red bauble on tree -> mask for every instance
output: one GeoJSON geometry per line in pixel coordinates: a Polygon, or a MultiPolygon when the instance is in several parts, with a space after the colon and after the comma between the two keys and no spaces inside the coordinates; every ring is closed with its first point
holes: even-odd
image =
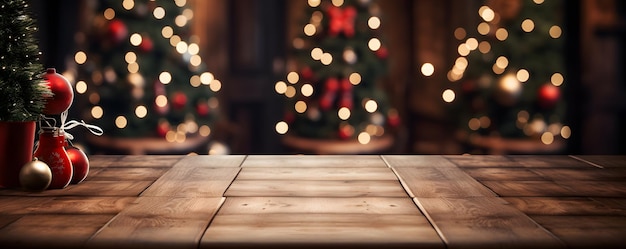
{"type": "Polygon", "coordinates": [[[74,96],[73,89],[69,81],[64,77],[56,72],[55,68],[49,68],[43,76],[52,94],[51,96],[45,96],[46,103],[42,114],[49,115],[56,115],[60,114],[68,109],[71,105],[73,101],[74,96]]]}
{"type": "Polygon", "coordinates": [[[338,137],[343,140],[348,139],[352,137],[354,133],[354,129],[351,125],[347,124],[343,124],[345,125],[341,125],[338,132],[338,137]]]}
{"type": "Polygon", "coordinates": [[[143,36],[142,39],[142,41],[139,46],[139,49],[144,52],[149,52],[153,50],[154,45],[152,41],[149,36],[143,36]]]}
{"type": "Polygon", "coordinates": [[[109,22],[108,27],[108,34],[113,41],[117,43],[121,42],[122,41],[127,37],[128,33],[128,31],[126,25],[122,21],[118,20],[113,20],[109,22]]]}
{"type": "Polygon", "coordinates": [[[386,59],[388,56],[388,50],[385,46],[381,46],[375,53],[378,58],[382,59],[386,59]]]}
{"type": "Polygon", "coordinates": [[[173,107],[177,109],[181,109],[184,108],[187,103],[187,97],[184,93],[180,92],[175,92],[172,96],[172,101],[173,107]]]}
{"type": "Polygon", "coordinates": [[[159,136],[164,137],[166,136],[167,132],[171,131],[170,130],[170,123],[164,120],[162,122],[161,120],[157,126],[156,131],[159,136]]]}
{"type": "Polygon", "coordinates": [[[328,29],[329,35],[334,36],[338,35],[342,31],[346,37],[352,37],[355,33],[355,29],[354,24],[357,12],[355,8],[351,6],[342,9],[338,7],[333,6],[329,6],[327,11],[329,18],[329,25],[328,29]]]}
{"type": "Polygon", "coordinates": [[[313,77],[314,73],[310,67],[305,67],[301,69],[301,75],[304,80],[311,80],[313,77]]]}
{"type": "Polygon", "coordinates": [[[74,147],[66,147],[66,150],[72,164],[73,171],[73,175],[70,184],[77,184],[81,182],[85,179],[89,172],[89,161],[86,155],[83,151],[78,148],[74,147]]]}
{"type": "Polygon", "coordinates": [[[202,116],[206,116],[209,114],[210,110],[209,104],[204,101],[200,101],[202,102],[197,103],[196,107],[196,111],[198,115],[202,116]]]}
{"type": "Polygon", "coordinates": [[[560,96],[560,92],[559,88],[550,83],[546,83],[539,88],[538,93],[538,101],[540,106],[544,108],[549,109],[554,107],[558,101],[560,96]]]}

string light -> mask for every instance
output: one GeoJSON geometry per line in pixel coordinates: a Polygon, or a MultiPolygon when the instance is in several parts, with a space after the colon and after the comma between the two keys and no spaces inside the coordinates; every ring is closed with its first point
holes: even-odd
{"type": "Polygon", "coordinates": [[[205,85],[209,85],[215,78],[213,74],[209,72],[205,72],[201,74],[200,79],[201,83],[205,85]]]}
{"type": "Polygon", "coordinates": [[[497,39],[501,41],[503,41],[507,39],[508,37],[508,32],[507,30],[503,28],[498,28],[500,29],[497,29],[495,34],[497,39]]]}
{"type": "Polygon", "coordinates": [[[561,86],[563,84],[564,80],[564,79],[563,75],[557,72],[558,73],[554,73],[551,77],[551,83],[555,86],[561,86]]]}
{"type": "Polygon", "coordinates": [[[360,84],[360,83],[362,79],[361,75],[359,73],[353,72],[355,73],[351,73],[349,77],[349,80],[351,84],[356,85],[360,84]]]}
{"type": "Polygon", "coordinates": [[[93,106],[91,110],[91,114],[94,119],[99,119],[103,117],[104,112],[102,108],[103,107],[97,106],[93,106]]]}
{"type": "Polygon", "coordinates": [[[275,91],[279,94],[284,94],[286,92],[287,88],[287,84],[283,81],[277,81],[275,85],[275,91]]]}
{"type": "Polygon", "coordinates": [[[288,132],[289,128],[288,124],[282,120],[275,125],[275,129],[277,133],[282,134],[286,134],[288,132]]]}
{"type": "Polygon", "coordinates": [[[434,67],[433,64],[429,63],[424,63],[421,67],[421,72],[423,75],[428,77],[429,76],[433,75],[434,71],[434,67]]]}
{"type": "Polygon", "coordinates": [[[465,38],[466,34],[466,32],[464,28],[459,27],[455,29],[454,33],[454,37],[458,40],[463,40],[465,38]]]}
{"type": "Polygon", "coordinates": [[[80,94],[84,94],[87,90],[87,86],[88,87],[85,81],[78,81],[75,86],[76,92],[80,94]]]}
{"type": "Polygon", "coordinates": [[[133,0],[124,0],[122,3],[123,8],[127,10],[131,10],[134,6],[134,4],[135,4],[133,0]]]}
{"type": "Polygon", "coordinates": [[[550,37],[554,38],[554,39],[558,38],[562,35],[562,31],[560,27],[555,25],[553,26],[551,26],[550,30],[549,28],[549,33],[550,37]]]}
{"type": "Polygon", "coordinates": [[[321,63],[324,65],[330,65],[332,63],[333,59],[332,55],[329,53],[323,53],[320,59],[321,63]]]}
{"type": "Polygon", "coordinates": [[[115,18],[115,12],[112,8],[108,8],[104,11],[103,15],[107,20],[111,20],[115,18]]]}
{"type": "Polygon", "coordinates": [[[359,143],[364,145],[369,143],[371,139],[371,135],[366,132],[362,132],[358,135],[357,139],[359,143]]]}
{"type": "Polygon", "coordinates": [[[338,116],[341,120],[345,120],[349,119],[351,115],[351,110],[346,107],[341,107],[338,111],[338,116]]]}
{"type": "Polygon", "coordinates": [[[157,19],[163,19],[165,16],[166,12],[164,8],[159,6],[160,7],[156,7],[153,11],[153,16],[157,19]]]}
{"type": "Polygon", "coordinates": [[[168,39],[172,37],[173,35],[173,28],[170,27],[170,26],[166,26],[162,28],[161,33],[164,38],[168,39]]]}
{"type": "Polygon", "coordinates": [[[381,45],[382,45],[380,40],[377,38],[373,38],[369,40],[368,44],[368,48],[373,51],[376,51],[380,49],[381,45]]]}
{"type": "Polygon", "coordinates": [[[75,55],[74,58],[76,63],[80,65],[85,63],[87,59],[87,55],[86,53],[82,51],[78,51],[75,55]]]}
{"type": "Polygon", "coordinates": [[[477,26],[477,30],[479,34],[484,35],[490,34],[489,33],[491,29],[488,23],[482,22],[477,26]]]}
{"type": "Polygon", "coordinates": [[[299,76],[298,73],[291,71],[293,72],[289,72],[287,76],[287,81],[292,84],[296,84],[299,80],[299,76]]]}
{"type": "Polygon", "coordinates": [[[159,81],[163,84],[169,84],[171,82],[172,78],[171,74],[168,72],[164,71],[159,74],[159,81]]]}
{"type": "Polygon", "coordinates": [[[375,30],[379,28],[381,24],[380,18],[376,17],[377,16],[373,16],[368,19],[368,24],[369,28],[375,30]]]}
{"type": "Polygon", "coordinates": [[[309,6],[314,8],[319,6],[321,2],[321,0],[308,0],[308,2],[309,6]]]}
{"type": "Polygon", "coordinates": [[[442,93],[442,97],[445,102],[449,103],[453,102],[455,98],[455,94],[453,90],[449,89],[447,89],[442,93]]]}
{"type": "Polygon", "coordinates": [[[295,103],[294,108],[298,113],[303,113],[305,112],[307,108],[307,104],[304,101],[300,100],[295,103]]]}
{"type": "Polygon", "coordinates": [[[141,105],[140,105],[135,108],[135,114],[139,119],[143,118],[147,116],[147,108],[145,106],[141,105]]]}
{"type": "Polygon", "coordinates": [[[221,90],[222,85],[221,81],[220,81],[216,79],[215,79],[210,83],[209,87],[213,92],[217,92],[221,90]]]}
{"type": "Polygon", "coordinates": [[[115,124],[118,128],[122,129],[126,127],[128,122],[126,118],[127,117],[122,116],[118,116],[115,120],[115,124]]]}
{"type": "Polygon", "coordinates": [[[535,25],[533,21],[530,19],[525,19],[521,24],[521,26],[522,30],[526,32],[530,32],[534,30],[535,25]]]}
{"type": "Polygon", "coordinates": [[[311,24],[307,24],[306,26],[305,24],[304,31],[305,35],[310,36],[311,36],[315,35],[316,31],[316,29],[315,25],[311,24]]]}
{"type": "Polygon", "coordinates": [[[313,86],[310,84],[303,84],[301,88],[301,92],[303,96],[308,97],[309,97],[313,94],[314,90],[313,86]]]}

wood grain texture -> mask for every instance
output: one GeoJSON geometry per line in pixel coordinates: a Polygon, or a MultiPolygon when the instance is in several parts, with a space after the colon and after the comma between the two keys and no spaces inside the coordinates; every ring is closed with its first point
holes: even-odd
{"type": "Polygon", "coordinates": [[[180,160],[186,156],[174,155],[129,155],[123,157],[116,161],[111,163],[108,167],[164,167],[168,168],[171,167],[180,160]]]}
{"type": "Polygon", "coordinates": [[[626,216],[534,216],[532,218],[539,224],[560,238],[570,248],[623,248],[626,241],[624,234],[626,230],[626,216]]]}
{"type": "Polygon", "coordinates": [[[586,181],[626,181],[626,168],[597,168],[534,168],[530,170],[535,173],[536,173],[546,179],[557,181],[579,181],[577,180],[586,181]]]}
{"type": "Polygon", "coordinates": [[[311,167],[302,168],[292,167],[268,168],[246,167],[241,169],[241,172],[237,175],[237,180],[384,180],[397,181],[398,179],[391,169],[387,168],[356,168],[322,167],[317,168],[311,167]]]}
{"type": "Polygon", "coordinates": [[[460,167],[519,167],[522,165],[518,162],[514,161],[510,159],[507,156],[497,155],[446,155],[444,157],[460,167]]]}
{"type": "Polygon", "coordinates": [[[448,246],[448,248],[564,248],[563,243],[521,212],[499,198],[491,197],[473,197],[471,198],[414,198],[416,203],[432,223],[448,246]]]}
{"type": "Polygon", "coordinates": [[[594,199],[586,197],[507,197],[503,199],[512,204],[517,209],[529,215],[539,215],[543,216],[550,215],[556,216],[571,215],[617,215],[624,214],[624,210],[612,207],[594,199]]]}
{"type": "Polygon", "coordinates": [[[500,196],[507,197],[557,197],[580,196],[570,189],[551,181],[495,181],[485,180],[480,182],[500,196]]]}
{"type": "Polygon", "coordinates": [[[216,168],[194,167],[190,167],[184,164],[175,166],[167,172],[146,190],[140,195],[145,196],[166,196],[189,197],[221,197],[226,189],[238,173],[241,168],[224,167],[216,168]]]}
{"type": "Polygon", "coordinates": [[[495,196],[495,194],[460,169],[455,167],[427,168],[401,167],[393,168],[402,183],[411,197],[461,197],[484,196],[495,196]]]}
{"type": "Polygon", "coordinates": [[[225,198],[220,197],[212,198],[203,198],[199,197],[189,198],[165,197],[141,197],[136,200],[135,204],[128,207],[121,212],[87,242],[87,246],[91,248],[135,248],[139,247],[148,248],[196,248],[203,233],[225,198]]]}
{"type": "Polygon", "coordinates": [[[456,167],[454,164],[444,157],[440,155],[424,155],[419,157],[408,155],[383,155],[382,157],[387,163],[391,167],[456,167]]]}
{"type": "Polygon", "coordinates": [[[89,214],[93,215],[100,214],[110,214],[115,215],[132,203],[137,198],[133,197],[122,197],[112,196],[100,197],[82,196],[78,197],[72,196],[66,197],[56,197],[49,201],[43,201],[31,205],[15,213],[28,214],[89,214]]]}
{"type": "Polygon", "coordinates": [[[407,197],[406,193],[398,181],[380,180],[373,181],[353,180],[252,180],[235,180],[223,196],[230,197],[249,197],[262,196],[285,197],[366,197],[407,197]]]}
{"type": "Polygon", "coordinates": [[[196,156],[188,156],[184,157],[176,163],[176,166],[189,167],[210,167],[208,168],[217,167],[239,167],[243,162],[246,156],[242,155],[198,155],[196,156]]]}
{"type": "Polygon", "coordinates": [[[443,248],[443,244],[432,227],[411,201],[409,198],[380,198],[372,197],[336,198],[273,197],[233,197],[227,199],[202,239],[201,248],[255,248],[259,247],[286,248],[335,248],[341,245],[371,248],[443,248]]]}
{"type": "Polygon", "coordinates": [[[535,168],[536,167],[562,168],[589,168],[594,166],[587,163],[568,156],[562,155],[546,155],[538,157],[539,156],[525,155],[512,155],[507,157],[514,161],[518,162],[525,167],[535,168]]]}
{"type": "Polygon", "coordinates": [[[150,181],[154,181],[156,180],[167,171],[167,168],[150,168],[146,167],[136,168],[125,168],[112,167],[108,168],[100,169],[97,171],[89,171],[90,180],[97,181],[106,181],[129,180],[150,181]]]}
{"type": "Polygon", "coordinates": [[[374,155],[320,155],[316,156],[310,155],[283,155],[279,156],[273,155],[249,155],[243,163],[241,167],[387,167],[387,166],[380,156],[374,155]]]}
{"type": "Polygon", "coordinates": [[[542,174],[539,174],[532,170],[524,168],[513,168],[507,167],[503,168],[493,167],[488,168],[463,168],[464,171],[473,178],[480,181],[483,180],[506,181],[512,181],[535,180],[545,180],[542,174]]]}
{"type": "Polygon", "coordinates": [[[626,155],[614,155],[610,156],[592,155],[583,155],[579,156],[576,156],[576,157],[601,166],[605,168],[626,168],[626,155]]]}

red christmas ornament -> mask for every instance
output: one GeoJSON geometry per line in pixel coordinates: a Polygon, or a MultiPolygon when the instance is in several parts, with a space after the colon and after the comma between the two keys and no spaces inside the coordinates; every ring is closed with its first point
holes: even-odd
{"type": "Polygon", "coordinates": [[[398,127],[400,124],[400,117],[398,113],[395,109],[391,109],[393,110],[389,110],[387,120],[387,122],[390,127],[398,127]]]}
{"type": "Polygon", "coordinates": [[[300,75],[301,75],[303,79],[307,80],[311,80],[313,77],[314,73],[310,67],[305,67],[301,69],[301,71],[300,75]]]}
{"type": "Polygon", "coordinates": [[[66,143],[64,133],[57,128],[49,129],[45,129],[39,135],[39,140],[38,145],[34,153],[34,157],[36,157],[41,161],[45,162],[50,167],[52,174],[52,180],[48,188],[51,189],[61,189],[66,187],[70,182],[72,180],[73,172],[72,164],[68,155],[64,147],[66,143]]]}
{"type": "Polygon", "coordinates": [[[323,111],[329,110],[334,100],[334,94],[330,94],[326,93],[319,101],[319,105],[320,109],[325,110],[323,111]]]}
{"type": "Polygon", "coordinates": [[[148,52],[152,51],[152,50],[154,46],[152,41],[149,36],[142,36],[142,41],[139,46],[139,49],[144,52],[148,52]]]}
{"type": "Polygon", "coordinates": [[[210,111],[210,108],[207,102],[201,101],[196,106],[196,111],[200,116],[204,116],[208,115],[210,111]]]}
{"type": "Polygon", "coordinates": [[[539,105],[544,108],[549,109],[554,107],[559,99],[560,95],[560,92],[558,88],[550,83],[548,83],[541,86],[538,91],[538,97],[539,105]]]}
{"type": "Polygon", "coordinates": [[[348,79],[344,78],[341,81],[341,89],[344,93],[347,92],[351,92],[352,88],[353,90],[353,85],[350,83],[348,79]]]}
{"type": "Polygon", "coordinates": [[[49,115],[55,115],[60,114],[68,109],[71,105],[73,101],[74,95],[72,87],[69,81],[64,77],[56,72],[55,68],[48,68],[46,72],[43,77],[45,79],[48,86],[53,95],[49,96],[45,96],[46,103],[42,114],[49,115]]]}
{"type": "Polygon", "coordinates": [[[339,102],[339,106],[341,107],[345,107],[351,110],[352,110],[353,106],[353,101],[352,94],[350,93],[344,93],[342,97],[339,102]]]}
{"type": "Polygon", "coordinates": [[[81,150],[75,147],[66,147],[66,150],[72,165],[73,170],[73,174],[72,178],[70,182],[72,184],[77,184],[83,181],[87,176],[89,172],[89,161],[85,153],[81,150]]]}
{"type": "Polygon", "coordinates": [[[345,140],[351,138],[354,133],[354,128],[350,125],[341,125],[338,132],[338,137],[343,140],[345,140]]]}
{"type": "Polygon", "coordinates": [[[327,12],[330,19],[329,23],[329,27],[328,31],[330,36],[335,36],[342,32],[346,37],[350,37],[354,36],[355,32],[354,23],[356,17],[357,11],[353,6],[349,6],[343,9],[332,5],[327,8],[327,12]]]}
{"type": "Polygon", "coordinates": [[[178,109],[182,109],[186,105],[187,101],[187,97],[184,93],[180,92],[177,92],[173,94],[172,99],[172,103],[174,108],[178,109]]]}
{"type": "Polygon", "coordinates": [[[116,43],[118,43],[122,41],[127,37],[128,33],[127,27],[126,26],[122,21],[118,20],[113,20],[109,22],[108,27],[108,33],[111,39],[116,43]]]}
{"type": "Polygon", "coordinates": [[[166,136],[167,132],[171,131],[170,130],[170,126],[168,122],[166,121],[162,121],[158,124],[156,132],[159,136],[164,137],[166,136]]]}
{"type": "Polygon", "coordinates": [[[326,81],[326,83],[325,88],[327,92],[336,92],[339,88],[339,81],[335,78],[328,78],[326,81]]]}
{"type": "Polygon", "coordinates": [[[382,59],[386,59],[388,56],[388,50],[385,46],[381,46],[375,53],[378,58],[382,59]]]}

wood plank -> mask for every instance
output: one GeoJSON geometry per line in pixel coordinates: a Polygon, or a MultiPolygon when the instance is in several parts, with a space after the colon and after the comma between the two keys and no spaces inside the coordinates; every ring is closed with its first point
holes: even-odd
{"type": "Polygon", "coordinates": [[[0,229],[0,244],[5,248],[83,248],[86,241],[111,219],[114,215],[60,215],[27,215],[0,229]]]}
{"type": "Polygon", "coordinates": [[[523,167],[520,163],[512,160],[505,156],[499,155],[445,155],[444,157],[460,167],[523,167]]]}
{"type": "Polygon", "coordinates": [[[202,238],[200,248],[256,248],[260,247],[277,248],[336,248],[350,246],[358,248],[443,248],[444,245],[432,227],[409,198],[379,198],[373,197],[331,198],[281,197],[233,197],[227,199],[202,238]]]}
{"type": "Polygon", "coordinates": [[[551,215],[555,216],[572,215],[626,215],[625,210],[616,209],[590,198],[582,197],[507,197],[503,199],[510,203],[519,210],[529,215],[537,215],[544,216],[551,215]]]}
{"type": "Polygon", "coordinates": [[[626,168],[533,168],[532,171],[540,175],[544,178],[556,181],[558,180],[565,181],[579,180],[586,181],[626,181],[626,168]]]}
{"type": "Polygon", "coordinates": [[[249,155],[242,164],[242,167],[387,167],[387,166],[380,156],[374,155],[279,155],[249,155]]]}
{"type": "Polygon", "coordinates": [[[391,167],[455,167],[457,166],[444,157],[440,155],[418,155],[420,156],[412,155],[383,155],[382,157],[387,163],[391,167]]]}
{"type": "Polygon", "coordinates": [[[90,172],[89,175],[91,176],[90,180],[97,181],[105,181],[128,180],[151,181],[156,180],[167,171],[167,168],[149,168],[145,167],[137,168],[120,168],[112,167],[101,169],[96,172],[90,172]]]}
{"type": "Polygon", "coordinates": [[[562,168],[588,168],[593,167],[592,165],[565,155],[544,155],[540,156],[530,155],[512,155],[508,157],[512,160],[519,163],[523,166],[532,168],[539,167],[562,168]]]}
{"type": "Polygon", "coordinates": [[[29,205],[25,208],[16,212],[20,214],[95,214],[93,215],[102,214],[110,214],[114,215],[118,213],[135,201],[136,197],[93,197],[87,196],[75,197],[72,196],[68,197],[57,197],[50,201],[43,201],[37,204],[29,205]]]}
{"type": "Polygon", "coordinates": [[[270,168],[246,167],[241,169],[241,171],[237,177],[237,180],[393,180],[398,180],[396,176],[390,168],[350,168],[324,167],[316,168],[310,167],[304,168],[292,167],[270,168]]]}
{"type": "Polygon", "coordinates": [[[171,169],[149,187],[147,190],[140,195],[145,196],[167,196],[190,197],[221,197],[241,168],[222,167],[218,168],[192,167],[187,167],[184,163],[171,169]]]}
{"type": "Polygon", "coordinates": [[[247,156],[241,155],[198,155],[196,156],[188,156],[184,157],[176,163],[176,166],[193,167],[239,167],[247,156]]]}
{"type": "Polygon", "coordinates": [[[185,157],[181,155],[129,155],[123,157],[116,161],[111,163],[108,167],[164,167],[168,168],[172,166],[185,157]]]}
{"type": "Polygon", "coordinates": [[[358,181],[360,180],[326,180],[322,181],[316,180],[235,180],[223,196],[230,197],[250,197],[261,196],[284,197],[360,197],[368,196],[371,197],[407,197],[407,194],[401,186],[398,181],[380,180],[358,181]]]}
{"type": "Polygon", "coordinates": [[[576,156],[576,157],[601,166],[605,168],[626,168],[626,155],[612,155],[608,156],[598,155],[579,155],[581,156],[576,156]]]}
{"type": "Polygon", "coordinates": [[[135,180],[115,181],[101,181],[91,180],[89,181],[84,181],[78,184],[71,184],[64,189],[51,189],[39,192],[28,192],[17,189],[6,189],[0,190],[0,195],[3,196],[55,196],[53,197],[62,196],[130,196],[128,197],[138,196],[154,181],[139,181],[135,180]]]}
{"type": "Polygon", "coordinates": [[[18,197],[2,196],[0,199],[0,214],[23,214],[25,207],[28,207],[43,203],[49,202],[49,201],[53,200],[53,197],[18,197]]]}
{"type": "Polygon", "coordinates": [[[578,216],[531,216],[535,221],[555,235],[567,244],[568,248],[623,248],[626,240],[624,237],[624,231],[626,231],[626,216],[578,216]]]}
{"type": "Polygon", "coordinates": [[[626,196],[626,182],[616,181],[555,181],[556,183],[569,189],[578,196],[599,197],[622,197],[622,198],[626,196]]]}
{"type": "Polygon", "coordinates": [[[483,180],[508,181],[533,180],[546,180],[542,176],[529,169],[523,168],[500,168],[494,167],[492,168],[462,168],[466,173],[475,179],[480,181],[483,180]]]}
{"type": "Polygon", "coordinates": [[[551,181],[491,181],[485,180],[480,182],[500,196],[507,197],[556,197],[581,196],[571,190],[551,181]]]}
{"type": "Polygon", "coordinates": [[[482,196],[495,196],[495,194],[471,177],[458,168],[449,167],[435,168],[398,167],[393,169],[411,197],[459,197],[482,196]]]}
{"type": "Polygon", "coordinates": [[[107,167],[113,163],[114,163],[124,157],[121,155],[88,155],[89,165],[90,163],[90,168],[103,168],[107,167]]]}
{"type": "Polygon", "coordinates": [[[512,207],[502,199],[493,197],[447,198],[417,198],[413,199],[437,230],[446,243],[448,248],[562,248],[564,244],[520,211],[512,207]]]}
{"type": "Polygon", "coordinates": [[[87,247],[93,248],[196,248],[204,231],[224,200],[222,197],[210,198],[197,197],[191,198],[165,197],[139,197],[135,204],[125,209],[112,220],[87,242],[87,247]]]}

